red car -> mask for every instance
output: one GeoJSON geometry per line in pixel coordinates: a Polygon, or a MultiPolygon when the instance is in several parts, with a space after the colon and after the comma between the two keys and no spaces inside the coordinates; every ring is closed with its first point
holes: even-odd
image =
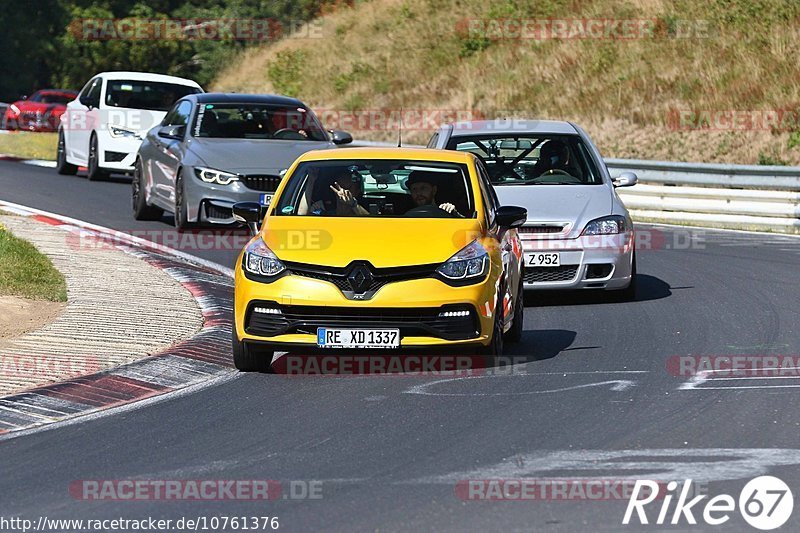
{"type": "Polygon", "coordinates": [[[6,110],[4,124],[6,129],[13,130],[42,131],[57,131],[61,116],[66,111],[66,104],[77,97],[77,91],[56,89],[47,89],[37,91],[28,98],[17,101],[10,105],[6,110]]]}

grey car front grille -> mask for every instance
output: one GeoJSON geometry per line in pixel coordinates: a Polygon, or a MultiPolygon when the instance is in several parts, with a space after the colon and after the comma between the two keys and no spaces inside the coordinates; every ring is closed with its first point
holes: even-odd
{"type": "Polygon", "coordinates": [[[571,281],[577,276],[578,265],[569,265],[557,267],[529,267],[524,270],[524,283],[571,281]]]}
{"type": "Polygon", "coordinates": [[[281,180],[281,177],[277,175],[255,174],[251,174],[249,175],[245,175],[240,178],[243,183],[247,188],[260,191],[270,192],[274,192],[277,188],[281,180]]]}

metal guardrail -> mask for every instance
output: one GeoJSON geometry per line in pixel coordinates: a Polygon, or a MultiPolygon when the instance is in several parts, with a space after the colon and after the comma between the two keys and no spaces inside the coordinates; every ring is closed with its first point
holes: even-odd
{"type": "Polygon", "coordinates": [[[4,130],[6,128],[5,121],[6,112],[10,104],[6,103],[0,102],[0,130],[4,130]]]}
{"type": "Polygon", "coordinates": [[[617,159],[605,159],[606,163],[610,171],[635,171],[642,182],[678,185],[709,186],[754,189],[800,191],[800,167],[694,163],[617,159]]]}
{"type": "MultiPolygon", "coordinates": [[[[624,171],[636,172],[640,183],[633,187],[616,189],[635,220],[773,232],[800,233],[800,167],[670,162],[608,158],[604,161],[613,177],[624,171]]],[[[357,141],[351,146],[397,146],[393,143],[357,141]]],[[[417,145],[403,145],[417,148],[422,147],[417,145]]]]}

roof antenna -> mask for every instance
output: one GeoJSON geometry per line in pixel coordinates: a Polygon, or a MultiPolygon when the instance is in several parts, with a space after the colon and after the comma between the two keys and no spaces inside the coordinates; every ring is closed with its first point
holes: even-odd
{"type": "Polygon", "coordinates": [[[400,111],[401,111],[399,123],[398,138],[398,148],[403,146],[402,145],[402,139],[403,117],[403,109],[401,105],[400,111]]]}

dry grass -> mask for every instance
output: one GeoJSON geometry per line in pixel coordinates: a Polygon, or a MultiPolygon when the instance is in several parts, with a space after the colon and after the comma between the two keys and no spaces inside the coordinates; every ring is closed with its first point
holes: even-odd
{"type": "MultiPolygon", "coordinates": [[[[385,109],[469,111],[481,116],[526,116],[575,120],[593,135],[606,156],[701,161],[756,163],[771,159],[800,165],[800,142],[790,142],[790,132],[754,131],[674,131],[668,119],[675,110],[706,111],[800,109],[800,80],[795,59],[800,55],[800,33],[797,29],[800,4],[773,0],[691,2],[687,0],[603,0],[585,1],[527,0],[474,3],[463,0],[373,0],[340,10],[321,19],[323,38],[290,38],[270,46],[247,50],[218,77],[213,90],[292,93],[316,109],[350,111],[385,109]],[[605,19],[649,19],[655,21],[654,36],[636,39],[517,40],[476,38],[467,30],[467,19],[605,19]],[[710,35],[677,38],[676,31],[689,27],[683,20],[697,21],[693,27],[710,35]]],[[[379,140],[395,139],[396,132],[374,127],[363,130],[352,128],[357,137],[379,140]]],[[[432,131],[408,131],[406,141],[425,143],[432,131]]]]}
{"type": "Polygon", "coordinates": [[[55,160],[58,138],[57,133],[27,132],[10,132],[6,134],[0,134],[0,154],[9,155],[22,158],[29,159],[55,160]]]}

